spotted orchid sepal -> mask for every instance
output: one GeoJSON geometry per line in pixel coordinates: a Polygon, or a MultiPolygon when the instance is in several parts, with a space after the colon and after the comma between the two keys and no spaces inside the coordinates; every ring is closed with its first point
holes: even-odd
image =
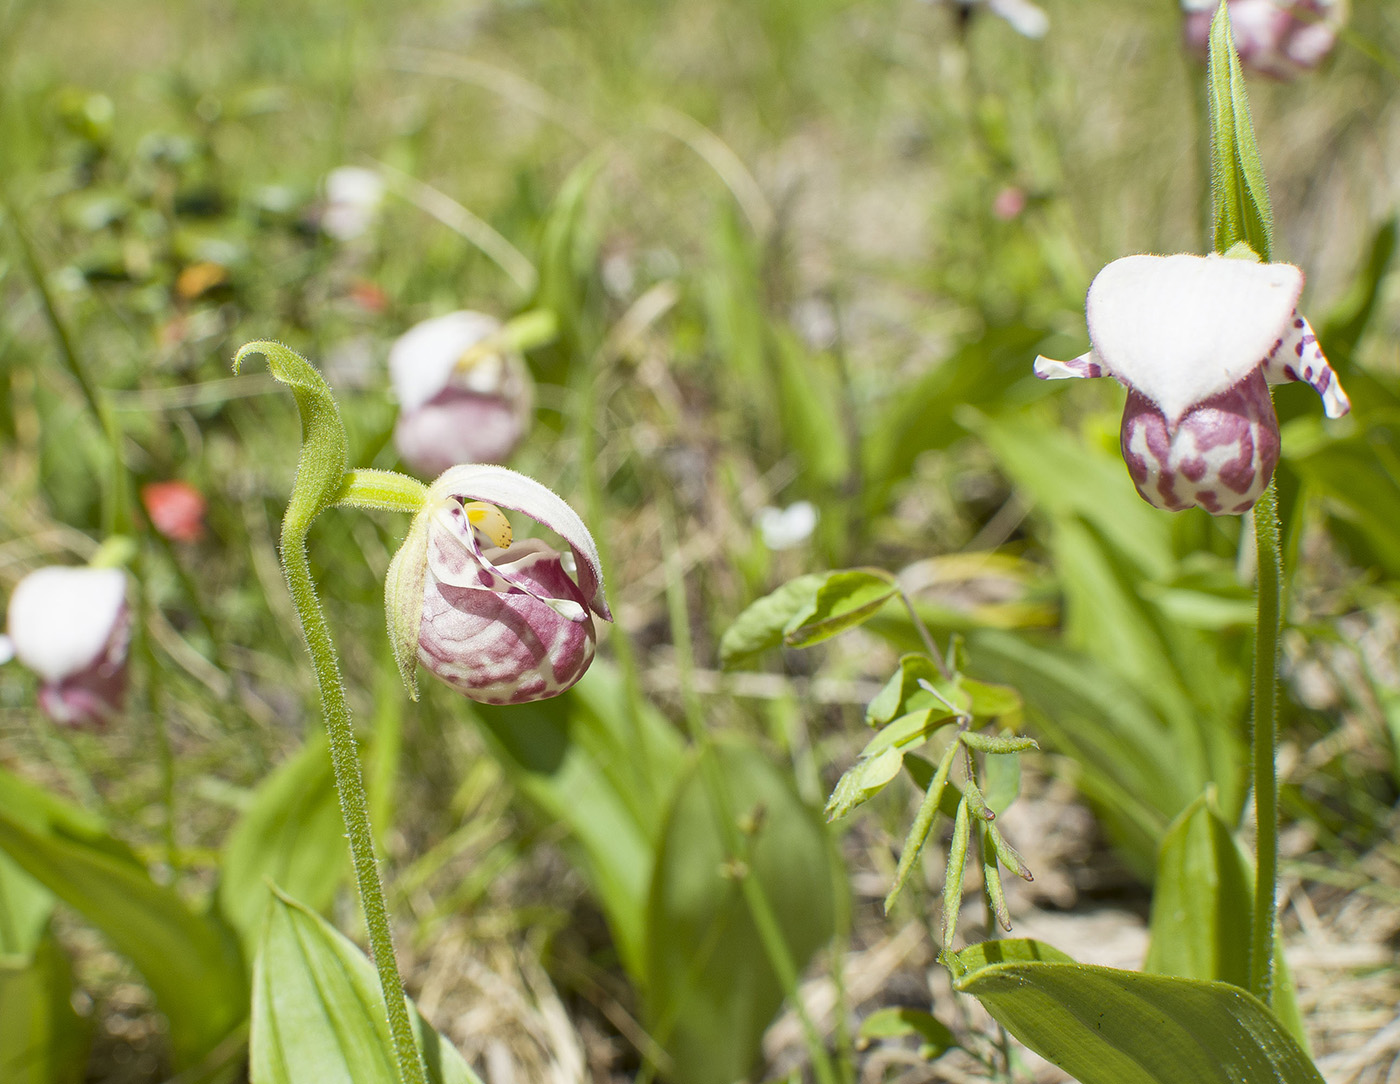
{"type": "Polygon", "coordinates": [[[498,704],[517,703],[558,695],[577,681],[591,664],[596,637],[593,616],[611,621],[596,544],[584,524],[566,502],[540,483],[506,468],[487,464],[451,467],[432,484],[386,577],[386,610],[389,634],[409,695],[417,696],[416,668],[418,664],[471,699],[498,704]],[[569,547],[565,555],[539,539],[515,539],[505,510],[521,513],[557,534],[569,547]]]}
{"type": "Polygon", "coordinates": [[[1092,349],[1069,362],[1037,357],[1033,371],[1042,379],[1113,377],[1130,390],[1121,428],[1121,447],[1138,492],[1153,505],[1174,511],[1198,505],[1217,515],[1246,512],[1267,487],[1278,459],[1278,428],[1267,384],[1298,380],[1308,383],[1320,394],[1328,417],[1345,415],[1350,405],[1306,320],[1296,312],[1304,274],[1291,264],[1261,263],[1244,249],[1225,255],[1128,256],[1106,265],[1090,286],[1085,310],[1092,349]]]}

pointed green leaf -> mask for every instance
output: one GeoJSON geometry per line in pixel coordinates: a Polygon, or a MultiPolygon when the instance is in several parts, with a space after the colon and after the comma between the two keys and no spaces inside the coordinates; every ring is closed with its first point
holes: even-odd
{"type": "Polygon", "coordinates": [[[1086,1084],[1320,1084],[1324,1080],[1281,1023],[1262,1003],[1234,985],[1075,964],[1058,951],[1034,941],[1008,940],[975,945],[949,958],[957,990],[973,995],[1022,1043],[1086,1084]]]}
{"type": "MultiPolygon", "coordinates": [[[[1149,949],[1143,967],[1146,972],[1225,982],[1248,988],[1253,896],[1253,871],[1228,826],[1205,794],[1180,814],[1169,828],[1161,846],[1152,900],[1149,949]]],[[[1291,981],[1278,944],[1273,977],[1274,1012],[1306,1050],[1306,1040],[1291,981]]]]}
{"type": "Polygon", "coordinates": [[[0,847],[26,871],[105,934],[117,950],[131,960],[145,978],[169,1022],[172,1063],[179,1069],[198,1063],[246,1016],[247,982],[237,938],[218,915],[193,912],[173,889],[156,883],[131,850],[107,832],[100,821],[8,773],[0,772],[0,847]]]}
{"type": "Polygon", "coordinates": [[[916,1036],[922,1040],[919,1053],[922,1058],[932,1060],[959,1046],[954,1034],[933,1015],[925,1011],[904,1007],[890,1007],[875,1011],[865,1018],[860,1027],[859,1038],[866,1042],[878,1039],[889,1039],[916,1036]]]}
{"type": "Polygon", "coordinates": [[[722,668],[731,669],[751,664],[764,652],[782,645],[785,630],[794,618],[810,611],[825,577],[815,573],[797,577],[749,605],[722,635],[719,647],[722,668]]]}
{"type": "Polygon", "coordinates": [[[935,702],[934,696],[921,685],[921,680],[933,685],[954,703],[958,703],[934,662],[925,654],[912,653],[901,656],[897,670],[867,707],[865,719],[868,726],[878,727],[897,717],[918,709],[931,707],[935,702]]]}
{"type": "Polygon", "coordinates": [[[1272,258],[1272,212],[1248,106],[1243,72],[1234,46],[1228,4],[1221,4],[1217,10],[1210,29],[1207,75],[1211,138],[1212,184],[1214,200],[1215,250],[1222,253],[1242,240],[1266,262],[1272,258]]]}
{"type": "MultiPolygon", "coordinates": [[[[388,1022],[376,973],[366,955],[313,911],[276,890],[271,898],[254,969],[250,1050],[250,1084],[400,1084],[388,1022]]],[[[422,1018],[410,1001],[412,1022],[431,1084],[482,1084],[460,1054],[422,1018]]]]}
{"type": "Polygon", "coordinates": [[[325,735],[320,732],[258,785],[252,804],[230,834],[224,848],[218,899],[223,914],[238,931],[250,959],[259,939],[261,923],[267,912],[271,881],[319,912],[325,912],[348,871],[348,851],[325,735]]]}
{"type": "Polygon", "coordinates": [[[825,815],[829,821],[840,819],[857,806],[867,801],[881,790],[899,774],[903,761],[903,752],[898,746],[890,746],[869,757],[862,757],[840,777],[825,808],[825,815]]]}
{"type": "Polygon", "coordinates": [[[858,625],[882,608],[899,590],[893,576],[879,569],[855,569],[827,573],[812,602],[810,608],[795,615],[784,630],[783,640],[789,647],[806,647],[820,642],[858,625]]]}

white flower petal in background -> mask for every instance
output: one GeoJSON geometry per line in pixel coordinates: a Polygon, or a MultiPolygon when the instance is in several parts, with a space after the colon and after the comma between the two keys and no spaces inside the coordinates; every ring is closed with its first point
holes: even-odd
{"type": "Polygon", "coordinates": [[[9,644],[16,658],[39,676],[38,705],[53,721],[66,725],[99,725],[114,717],[121,709],[126,687],[126,663],[130,632],[130,612],[126,603],[126,574],[118,568],[52,567],[38,569],[19,582],[10,599],[7,619],[9,644]]]}
{"type": "Polygon", "coordinates": [[[1049,19],[1045,12],[1029,0],[986,0],[988,8],[1007,22],[1019,33],[1028,38],[1039,39],[1045,36],[1049,28],[1049,19]]]}
{"type": "Polygon", "coordinates": [[[812,535],[819,518],[819,511],[810,501],[801,500],[781,509],[773,506],[764,506],[757,515],[757,525],[764,543],[770,550],[780,550],[793,548],[803,543],[812,535]]]}
{"type": "Polygon", "coordinates": [[[12,660],[15,656],[13,642],[8,635],[0,634],[0,664],[6,663],[12,660]]]}
{"type": "Polygon", "coordinates": [[[394,343],[389,356],[390,378],[402,411],[395,431],[395,444],[404,462],[423,475],[436,475],[451,466],[473,462],[497,462],[507,458],[527,432],[533,411],[533,381],[522,355],[504,344],[487,343],[503,329],[501,323],[487,314],[465,310],[427,320],[411,328],[394,343]]]}
{"type": "Polygon", "coordinates": [[[126,575],[120,569],[52,566],[36,570],[19,582],[11,596],[8,612],[8,631],[17,659],[47,681],[56,683],[92,664],[103,651],[125,607],[126,575]]]}

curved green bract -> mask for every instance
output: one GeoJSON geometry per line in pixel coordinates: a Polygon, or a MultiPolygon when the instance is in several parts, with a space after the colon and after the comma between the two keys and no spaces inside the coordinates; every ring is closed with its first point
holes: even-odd
{"type": "Polygon", "coordinates": [[[236,374],[249,354],[263,354],[274,378],[290,387],[296,401],[303,428],[303,442],[295,481],[283,520],[283,547],[292,539],[303,539],[318,514],[336,502],[341,493],[348,461],[347,438],[334,398],[323,377],[307,360],[281,344],[271,341],[254,341],[243,346],[234,357],[233,368],[236,374]]]}
{"type": "Polygon", "coordinates": [[[1323,1084],[1323,1078],[1276,1017],[1258,999],[1232,985],[1077,964],[1049,946],[1031,940],[1007,940],[975,945],[947,958],[958,990],[973,995],[1022,1043],[1087,1084],[1252,1084],[1263,1080],[1283,1084],[1323,1084]]]}
{"type": "Polygon", "coordinates": [[[1207,77],[1211,135],[1212,183],[1215,227],[1214,250],[1222,253],[1243,240],[1267,262],[1272,258],[1272,213],[1264,174],[1249,111],[1242,68],[1233,43],[1228,5],[1221,4],[1212,22],[1209,43],[1207,77]]]}

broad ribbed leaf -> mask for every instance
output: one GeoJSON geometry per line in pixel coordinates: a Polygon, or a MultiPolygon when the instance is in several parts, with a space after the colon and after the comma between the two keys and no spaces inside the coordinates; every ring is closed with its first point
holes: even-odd
{"type": "Polygon", "coordinates": [[[677,732],[649,702],[630,700],[625,681],[604,661],[597,659],[583,679],[561,697],[506,707],[472,705],[492,749],[518,791],[550,820],[568,828],[567,845],[602,907],[625,968],[640,983],[643,973],[644,916],[658,840],[684,756],[677,732]]]}
{"type": "Polygon", "coordinates": [[[648,1029],[673,1060],[667,1079],[683,1084],[728,1084],[748,1077],[759,1057],[763,1033],[784,999],[782,986],[768,959],[738,878],[758,877],[794,966],[799,971],[834,931],[838,906],[832,845],[817,813],[803,804],[786,775],[751,746],[720,746],[702,754],[718,758],[715,775],[723,779],[729,811],[746,840],[747,858],[740,866],[731,863],[700,764],[681,783],[662,838],[647,915],[646,1000],[648,1029]]]}
{"type": "Polygon", "coordinates": [[[145,978],[170,1024],[171,1061],[179,1070],[196,1064],[247,1016],[247,982],[235,933],[216,915],[193,912],[173,889],[156,883],[131,850],[108,833],[99,820],[8,774],[0,771],[0,847],[26,871],[105,934],[117,950],[131,960],[145,978]]]}
{"type": "MultiPolygon", "coordinates": [[[[376,973],[369,959],[352,943],[311,910],[276,890],[271,898],[254,969],[251,1036],[250,1084],[400,1084],[389,1026],[376,973]]],[[[482,1084],[455,1048],[434,1031],[412,1005],[411,1018],[431,1084],[482,1084]]]]}
{"type": "Polygon", "coordinates": [[[90,1034],[89,1022],[77,1015],[72,1006],[72,977],[68,961],[52,936],[45,933],[28,956],[0,956],[0,1079],[7,1084],[79,1084],[84,1078],[90,1034]]]}
{"type": "Polygon", "coordinates": [[[1260,1001],[1233,985],[1075,964],[1058,951],[1034,941],[1012,940],[973,945],[951,958],[956,988],[977,998],[1018,1040],[1086,1084],[1324,1084],[1322,1076],[1275,1016],[1260,1001]]]}
{"type": "MultiPolygon", "coordinates": [[[[1196,979],[1224,981],[1243,988],[1248,987],[1253,895],[1253,871],[1227,824],[1203,794],[1174,821],[1162,842],[1153,889],[1149,946],[1144,971],[1196,979]]],[[[1277,955],[1273,972],[1273,1007],[1277,1016],[1306,1050],[1306,1042],[1291,979],[1276,940],[1277,955]]]]}
{"type": "Polygon", "coordinates": [[[268,905],[270,880],[320,913],[328,907],[348,870],[348,854],[325,735],[320,733],[258,785],[253,802],[229,836],[224,849],[219,897],[222,913],[238,931],[251,958],[268,905]]]}

